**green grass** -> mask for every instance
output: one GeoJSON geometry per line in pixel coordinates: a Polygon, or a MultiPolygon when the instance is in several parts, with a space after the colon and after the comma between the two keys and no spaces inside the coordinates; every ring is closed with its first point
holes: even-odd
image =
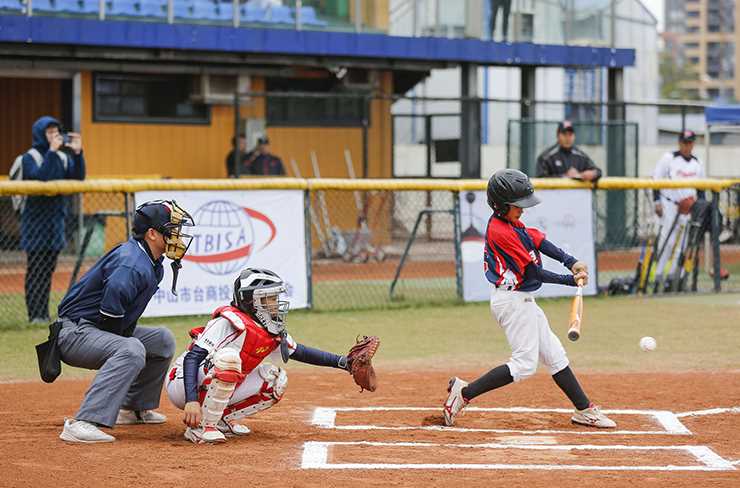
{"type": "MultiPolygon", "coordinates": [[[[738,352],[740,345],[740,294],[720,294],[649,298],[624,297],[586,298],[583,334],[580,342],[572,343],[565,338],[570,299],[540,300],[554,331],[562,340],[575,367],[580,371],[635,372],[645,371],[739,370],[738,352]],[[655,352],[645,353],[638,349],[639,338],[648,335],[655,337],[659,346],[655,352]]],[[[326,312],[295,311],[289,315],[289,331],[299,342],[337,352],[344,352],[358,334],[372,334],[381,336],[382,344],[377,360],[379,367],[439,369],[486,368],[495,366],[508,358],[509,350],[501,330],[490,318],[487,304],[427,306],[356,311],[326,312]]],[[[0,380],[37,378],[36,361],[33,345],[44,340],[47,333],[45,328],[0,331],[0,380]]],[[[178,350],[183,351],[187,341],[187,330],[204,322],[205,317],[180,317],[176,318],[141,320],[142,325],[168,326],[178,339],[178,350]]],[[[64,366],[64,377],[84,376],[90,373],[64,366]]]]}

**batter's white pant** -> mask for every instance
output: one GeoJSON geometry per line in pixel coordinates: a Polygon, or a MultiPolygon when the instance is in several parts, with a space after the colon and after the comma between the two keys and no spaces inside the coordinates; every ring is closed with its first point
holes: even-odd
{"type": "MultiPolygon", "coordinates": [[[[240,402],[256,394],[260,393],[264,380],[259,373],[259,368],[264,365],[261,364],[246,376],[247,377],[236,387],[227,407],[240,402]]],[[[179,409],[184,409],[186,401],[183,375],[181,367],[177,367],[175,375],[173,379],[167,378],[166,389],[170,401],[179,409]]],[[[198,383],[199,389],[202,384],[206,376],[202,367],[199,368],[198,383]]]]}
{"type": "Polygon", "coordinates": [[[658,252],[665,246],[664,251],[657,263],[655,270],[655,275],[656,279],[661,278],[673,277],[677,267],[680,254],[686,244],[686,234],[690,217],[690,214],[683,215],[679,215],[675,229],[668,235],[678,212],[678,207],[675,203],[662,199],[663,215],[661,219],[661,233],[658,245],[658,252]]]}
{"type": "Polygon", "coordinates": [[[506,363],[515,382],[525,379],[535,374],[539,360],[548,368],[551,375],[565,369],[569,364],[565,351],[560,341],[550,328],[548,320],[541,308],[536,304],[533,294],[527,292],[499,290],[492,286],[490,304],[492,315],[504,331],[512,352],[510,360],[506,363]]]}

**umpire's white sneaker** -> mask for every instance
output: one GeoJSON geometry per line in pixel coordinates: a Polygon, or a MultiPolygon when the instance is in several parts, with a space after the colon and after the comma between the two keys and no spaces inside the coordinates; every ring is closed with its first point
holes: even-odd
{"type": "Polygon", "coordinates": [[[185,438],[196,444],[225,442],[226,438],[223,433],[214,427],[196,428],[192,428],[188,427],[184,434],[185,438]]]}
{"type": "Polygon", "coordinates": [[[444,422],[446,426],[450,426],[454,425],[455,419],[466,405],[468,403],[464,398],[461,390],[469,384],[457,377],[454,377],[449,380],[448,389],[449,395],[444,405],[443,410],[444,422]]]}
{"type": "Polygon", "coordinates": [[[128,410],[120,409],[116,421],[117,425],[151,424],[161,424],[166,422],[167,418],[166,416],[152,410],[128,410]]]}
{"type": "Polygon", "coordinates": [[[63,431],[60,435],[60,439],[68,442],[77,443],[94,443],[111,442],[116,441],[114,437],[101,431],[98,427],[91,423],[84,421],[80,421],[73,419],[65,419],[63,431]]]}
{"type": "Polygon", "coordinates": [[[250,434],[251,430],[247,426],[240,424],[226,421],[222,418],[218,423],[216,427],[221,432],[227,436],[233,435],[236,436],[242,436],[250,434]]]}
{"type": "Polygon", "coordinates": [[[600,428],[616,428],[616,423],[601,412],[600,408],[592,403],[588,408],[581,410],[575,410],[574,414],[571,419],[572,423],[600,428]]]}

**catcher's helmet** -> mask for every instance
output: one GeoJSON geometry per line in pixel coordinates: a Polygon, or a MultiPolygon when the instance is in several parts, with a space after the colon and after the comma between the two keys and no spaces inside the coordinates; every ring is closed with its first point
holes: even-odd
{"type": "Polygon", "coordinates": [[[534,195],[534,188],[527,175],[518,170],[512,169],[503,169],[494,173],[489,180],[487,188],[487,197],[489,206],[496,212],[500,214],[505,214],[508,210],[510,205],[522,208],[526,208],[534,206],[540,203],[540,199],[534,195]]]}
{"type": "Polygon", "coordinates": [[[256,318],[259,324],[273,335],[279,335],[285,330],[285,319],[289,310],[289,301],[279,301],[279,294],[286,292],[286,286],[280,277],[275,273],[269,270],[254,268],[245,268],[234,282],[233,305],[256,318]]]}

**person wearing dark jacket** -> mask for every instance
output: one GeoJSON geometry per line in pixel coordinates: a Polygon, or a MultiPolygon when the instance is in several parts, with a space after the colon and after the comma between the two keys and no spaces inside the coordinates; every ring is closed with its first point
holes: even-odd
{"type": "Polygon", "coordinates": [[[598,168],[587,154],[574,145],[575,139],[575,130],[572,123],[566,120],[558,124],[556,144],[546,149],[537,159],[537,177],[566,177],[586,181],[597,181],[602,175],[602,171],[598,168]]]}
{"type": "Polygon", "coordinates": [[[264,176],[284,176],[286,173],[281,159],[270,152],[269,145],[270,143],[268,137],[259,137],[257,147],[247,154],[246,164],[251,175],[264,176]]]}
{"type": "MultiPolygon", "coordinates": [[[[54,196],[28,196],[21,214],[21,248],[27,253],[27,269],[25,279],[25,297],[29,321],[33,323],[46,323],[50,320],[48,306],[52,275],[56,266],[58,254],[66,246],[65,227],[69,197],[58,195],[54,196]]],[[[49,116],[43,116],[34,123],[32,129],[32,147],[35,151],[35,155],[30,151],[23,155],[23,180],[49,181],[54,180],[71,179],[84,180],[86,172],[85,162],[80,134],[70,133],[68,142],[65,143],[58,120],[49,116]]]]}
{"type": "Polygon", "coordinates": [[[247,164],[246,166],[247,158],[247,144],[246,135],[241,134],[236,138],[232,138],[232,150],[227,155],[225,159],[226,167],[228,176],[233,178],[239,175],[244,175],[249,174],[247,164]],[[239,171],[237,172],[237,165],[239,171]]]}

